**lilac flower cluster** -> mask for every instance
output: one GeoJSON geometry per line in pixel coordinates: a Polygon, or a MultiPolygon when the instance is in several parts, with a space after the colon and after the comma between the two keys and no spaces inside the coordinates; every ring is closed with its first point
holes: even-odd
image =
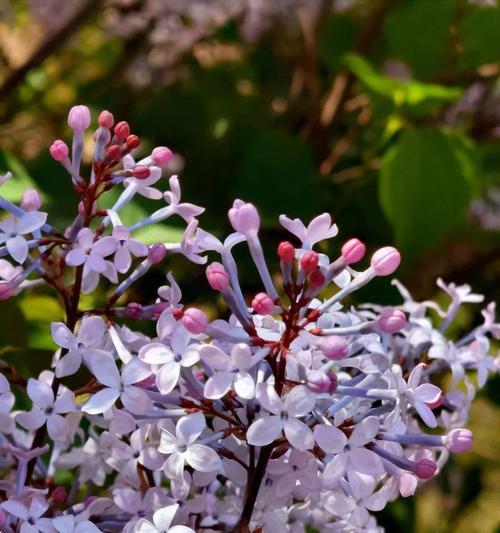
{"type": "Polygon", "coordinates": [[[472,445],[472,433],[464,427],[475,392],[500,365],[490,353],[490,337],[500,338],[493,302],[484,309],[482,323],[456,341],[445,334],[463,304],[483,301],[466,286],[438,284],[452,299],[446,310],[431,301],[416,302],[398,281],[393,282],[404,300],[399,308],[370,305],[347,307],[345,298],[377,276],[390,276],[400,264],[399,252],[390,246],[375,251],[365,269],[353,269],[365,256],[365,245],[356,238],[346,241],[334,259],[313,250],[317,243],[337,236],[338,229],[326,212],[307,224],[281,215],[280,222],[295,243],[281,242],[277,248],[282,280],[270,274],[259,238],[260,216],[253,205],[237,199],[227,215],[234,231],[223,241],[197,226],[202,208],[182,201],[178,178],[170,177],[168,191],[161,192],[162,169],[173,155],[167,147],[158,147],[137,162],[132,155],[141,142],[125,121],[116,123],[108,111],[101,112],[94,135],[94,154],[88,179],[80,172],[84,142],[92,118],[86,106],[76,106],[69,112],[68,125],[74,131],[71,149],[59,139],[50,146],[51,156],[67,170],[79,201],[75,220],[61,232],[49,223],[36,190],[26,190],[19,206],[0,198],[4,214],[0,221],[0,300],[44,284],[59,295],[67,320],[50,324],[56,346],[51,368],[26,381],[7,363],[0,374],[0,531],[8,533],[187,532],[279,532],[380,531],[373,513],[400,496],[411,496],[419,484],[434,477],[452,453],[466,452],[472,445]],[[229,318],[210,320],[202,310],[182,305],[181,289],[170,272],[154,303],[127,301],[127,289],[154,266],[176,253],[204,265],[209,251],[219,258],[206,266],[206,280],[226,304],[229,318]],[[186,222],[182,242],[146,245],[133,237],[138,229],[176,215],[186,222]],[[232,250],[237,245],[247,246],[264,289],[248,300],[242,288],[232,250]],[[119,213],[137,194],[157,203],[150,216],[125,227],[119,213]],[[80,296],[105,286],[108,296],[103,308],[84,309],[80,296]],[[135,321],[155,321],[156,333],[152,338],[127,326],[135,321]],[[113,188],[124,188],[113,206],[105,209],[101,196],[113,188]],[[20,410],[14,402],[14,389],[29,396],[31,410],[20,410]],[[67,376],[90,376],[85,385],[72,391],[67,376]],[[56,484],[57,472],[72,471],[72,486],[56,484]],[[448,386],[443,377],[449,369],[452,376],[448,386]]]}

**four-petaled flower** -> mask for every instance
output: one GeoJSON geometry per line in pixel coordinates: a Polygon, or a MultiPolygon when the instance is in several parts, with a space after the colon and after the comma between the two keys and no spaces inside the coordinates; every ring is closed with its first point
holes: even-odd
{"type": "Polygon", "coordinates": [[[14,260],[21,264],[25,261],[28,255],[28,245],[23,235],[30,234],[39,229],[44,225],[47,218],[47,214],[42,212],[34,211],[30,211],[19,217],[10,215],[0,221],[0,244],[5,244],[10,255],[14,260]]]}

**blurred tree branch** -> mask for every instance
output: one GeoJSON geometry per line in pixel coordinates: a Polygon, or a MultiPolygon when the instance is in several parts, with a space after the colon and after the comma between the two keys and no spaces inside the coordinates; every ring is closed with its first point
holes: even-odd
{"type": "Polygon", "coordinates": [[[7,98],[24,80],[29,71],[39,66],[52,54],[63,45],[98,7],[102,0],[87,0],[80,3],[78,8],[58,30],[48,36],[39,47],[25,63],[18,68],[14,70],[8,75],[0,88],[0,99],[7,98]]]}

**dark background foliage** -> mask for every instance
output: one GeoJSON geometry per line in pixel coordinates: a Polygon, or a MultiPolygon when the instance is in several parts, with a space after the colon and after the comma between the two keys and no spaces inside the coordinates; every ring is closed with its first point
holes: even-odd
{"type": "MultiPolygon", "coordinates": [[[[236,195],[257,204],[263,215],[263,242],[271,258],[283,233],[276,221],[280,213],[307,218],[326,210],[338,221],[342,239],[358,235],[371,251],[382,244],[397,243],[405,258],[399,276],[417,298],[438,297],[434,278],[470,284],[489,301],[498,300],[500,261],[500,9],[493,0],[64,0],[0,1],[0,171],[12,170],[18,179],[2,188],[2,194],[17,200],[25,186],[38,186],[55,223],[67,221],[75,209],[70,182],[46,152],[51,139],[69,135],[64,123],[69,106],[84,102],[95,111],[108,107],[119,120],[128,120],[142,140],[144,150],[165,143],[177,153],[172,170],[180,172],[184,198],[207,207],[201,225],[222,236],[228,229],[225,213],[236,195]]],[[[389,531],[495,532],[499,522],[498,415],[498,378],[481,394],[473,410],[471,425],[478,432],[473,452],[452,462],[437,482],[430,483],[415,497],[392,504],[379,518],[389,531]]],[[[1,306],[0,350],[23,371],[42,369],[52,346],[46,324],[61,317],[56,301],[46,292],[1,306]]],[[[187,301],[197,301],[211,310],[214,304],[199,268],[177,259],[172,262],[187,301]]],[[[385,281],[371,283],[358,298],[397,303],[396,291],[385,281]]],[[[150,302],[164,273],[155,271],[129,298],[150,302]]],[[[177,239],[180,231],[174,226],[155,227],[145,236],[149,241],[177,239]]],[[[140,216],[149,208],[139,200],[127,209],[125,219],[140,216]]],[[[241,269],[249,294],[258,287],[253,269],[241,269]]],[[[479,318],[465,310],[460,317],[462,327],[470,326],[479,318]]]]}

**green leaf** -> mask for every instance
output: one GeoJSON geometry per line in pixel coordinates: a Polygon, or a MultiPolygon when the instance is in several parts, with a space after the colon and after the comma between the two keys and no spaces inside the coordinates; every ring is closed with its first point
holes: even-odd
{"type": "Polygon", "coordinates": [[[413,72],[418,76],[428,76],[434,74],[446,63],[447,57],[451,52],[449,29],[452,21],[455,2],[442,0],[429,1],[423,0],[402,2],[389,12],[384,22],[383,35],[389,47],[389,57],[406,62],[413,72]]]}
{"type": "Polygon", "coordinates": [[[460,88],[447,87],[435,84],[424,83],[412,80],[399,80],[386,76],[379,72],[365,59],[357,54],[352,53],[345,56],[345,65],[354,73],[370,92],[384,99],[390,100],[395,107],[407,107],[417,112],[428,112],[435,106],[458,99],[461,95],[460,88]]]}
{"type": "Polygon", "coordinates": [[[336,69],[341,65],[342,57],[352,48],[356,34],[356,28],[351,17],[344,16],[340,16],[336,14],[328,17],[321,29],[318,47],[318,54],[321,61],[332,70],[336,69]]]}
{"type": "Polygon", "coordinates": [[[420,251],[438,242],[439,238],[457,226],[463,219],[471,198],[471,179],[474,173],[471,159],[465,147],[453,137],[442,132],[422,129],[409,129],[402,134],[397,143],[386,154],[383,160],[379,185],[379,196],[382,207],[394,230],[397,243],[412,259],[420,251]]]}
{"type": "Polygon", "coordinates": [[[173,227],[166,224],[159,224],[152,224],[139,229],[135,231],[133,237],[147,244],[152,244],[160,242],[181,242],[184,233],[182,229],[173,227]]]}
{"type": "Polygon", "coordinates": [[[486,63],[497,62],[500,55],[500,40],[499,36],[500,28],[500,8],[496,7],[475,9],[460,22],[459,33],[463,47],[463,51],[460,57],[460,61],[464,68],[474,68],[486,63]]]}
{"type": "Polygon", "coordinates": [[[12,153],[0,149],[0,175],[10,171],[14,176],[1,186],[0,194],[6,199],[12,202],[19,202],[25,190],[29,188],[36,188],[36,184],[29,175],[26,169],[12,153]]]}

